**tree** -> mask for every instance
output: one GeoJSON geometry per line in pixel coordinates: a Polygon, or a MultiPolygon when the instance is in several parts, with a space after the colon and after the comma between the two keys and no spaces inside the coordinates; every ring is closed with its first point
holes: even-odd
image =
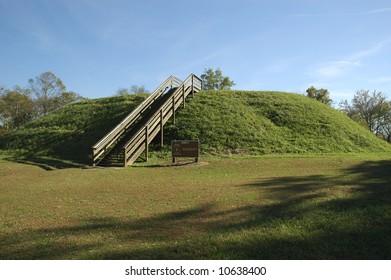
{"type": "Polygon", "coordinates": [[[358,90],[355,94],[350,104],[347,100],[343,100],[340,104],[340,108],[347,113],[347,115],[353,119],[362,123],[371,131],[378,136],[382,136],[386,138],[389,138],[390,133],[389,129],[391,125],[391,102],[387,101],[386,96],[379,91],[374,90],[371,94],[369,90],[358,90]]]}
{"type": "Polygon", "coordinates": [[[36,109],[37,116],[41,116],[46,115],[50,112],[60,107],[59,100],[61,96],[65,91],[66,88],[61,79],[51,72],[48,71],[41,74],[34,79],[29,80],[30,87],[32,91],[35,95],[35,99],[36,109]]]}
{"type": "Polygon", "coordinates": [[[5,90],[3,89],[0,95],[0,122],[2,123],[3,129],[8,130],[14,128],[18,128],[22,125],[33,119],[34,113],[34,104],[30,96],[30,93],[28,89],[24,89],[16,86],[13,90],[5,90]]]}
{"type": "Polygon", "coordinates": [[[204,90],[230,90],[235,84],[228,76],[224,76],[223,77],[222,72],[219,68],[213,72],[213,68],[208,68],[210,69],[205,69],[203,74],[201,76],[202,82],[202,86],[204,90]]]}
{"type": "Polygon", "coordinates": [[[72,91],[63,91],[60,96],[58,96],[56,101],[55,102],[57,107],[61,107],[69,103],[76,102],[74,101],[79,101],[83,99],[83,97],[76,93],[72,91]]]}
{"type": "Polygon", "coordinates": [[[326,89],[320,88],[322,89],[316,89],[316,88],[312,86],[306,90],[308,98],[309,97],[315,99],[327,105],[331,106],[332,100],[333,99],[330,99],[328,90],[326,89]]]}
{"type": "Polygon", "coordinates": [[[37,117],[45,115],[54,110],[59,108],[68,103],[80,100],[83,98],[73,91],[65,91],[66,87],[58,77],[51,72],[44,72],[35,78],[29,80],[30,88],[23,88],[16,86],[11,90],[5,88],[0,85],[0,127],[2,131],[17,128],[29,121],[30,121],[37,117]]]}
{"type": "Polygon", "coordinates": [[[128,89],[129,88],[119,88],[117,91],[117,95],[137,94],[148,93],[150,92],[144,88],[146,87],[144,86],[130,85],[132,86],[128,89]]]}

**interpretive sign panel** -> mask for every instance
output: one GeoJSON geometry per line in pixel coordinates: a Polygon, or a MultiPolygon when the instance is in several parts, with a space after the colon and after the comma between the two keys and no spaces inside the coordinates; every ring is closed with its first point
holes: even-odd
{"type": "Polygon", "coordinates": [[[198,161],[199,153],[199,140],[173,140],[172,143],[172,154],[173,162],[175,162],[175,158],[180,157],[191,157],[196,159],[196,163],[198,161]]]}

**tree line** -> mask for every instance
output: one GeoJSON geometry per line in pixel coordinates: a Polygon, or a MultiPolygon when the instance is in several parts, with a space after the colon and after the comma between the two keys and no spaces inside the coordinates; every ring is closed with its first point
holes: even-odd
{"type": "Polygon", "coordinates": [[[54,73],[47,71],[28,81],[29,87],[24,87],[16,86],[11,89],[4,88],[0,88],[0,129],[5,131],[17,128],[30,121],[47,114],[59,108],[68,103],[82,99],[82,97],[73,91],[67,91],[65,86],[60,78],[57,77],[54,73]]]}
{"type": "Polygon", "coordinates": [[[351,101],[343,100],[339,105],[340,109],[344,112],[351,118],[364,126],[377,136],[381,137],[391,143],[391,101],[388,101],[386,96],[380,91],[360,90],[356,92],[351,101]]]}

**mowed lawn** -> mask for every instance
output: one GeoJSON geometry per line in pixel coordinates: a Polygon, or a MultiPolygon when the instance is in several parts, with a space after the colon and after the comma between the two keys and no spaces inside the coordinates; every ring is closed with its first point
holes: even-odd
{"type": "Polygon", "coordinates": [[[382,154],[319,156],[282,156],[217,158],[209,157],[201,158],[198,164],[171,166],[169,160],[148,165],[142,164],[126,168],[105,168],[88,169],[63,165],[57,170],[55,161],[35,160],[9,160],[5,154],[0,156],[0,259],[391,259],[391,154],[382,154]]]}

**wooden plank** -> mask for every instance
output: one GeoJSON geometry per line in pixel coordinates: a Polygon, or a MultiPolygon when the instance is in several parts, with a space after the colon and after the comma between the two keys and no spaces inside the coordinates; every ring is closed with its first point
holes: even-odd
{"type": "Polygon", "coordinates": [[[100,156],[96,156],[97,153],[98,155],[101,151],[106,149],[114,143],[123,133],[140,115],[143,112],[157,99],[157,97],[161,96],[165,87],[170,84],[172,86],[179,86],[180,80],[175,77],[171,76],[165,81],[146,99],[134,110],[127,116],[112,130],[96,143],[92,148],[92,157],[94,161],[100,156]]]}
{"type": "Polygon", "coordinates": [[[130,165],[134,163],[144,150],[144,146],[140,146],[136,151],[127,161],[127,165],[130,165]]]}
{"type": "Polygon", "coordinates": [[[163,129],[164,125],[163,120],[163,112],[164,111],[160,110],[160,145],[162,149],[164,145],[164,133],[163,129]]]}
{"type": "MultiPolygon", "coordinates": [[[[140,133],[125,145],[127,147],[125,156],[128,160],[129,164],[133,163],[140,155],[145,150],[146,159],[148,159],[148,145],[153,139],[160,131],[160,137],[161,146],[163,146],[164,125],[172,116],[174,125],[176,121],[175,112],[181,105],[186,106],[186,98],[191,93],[192,95],[199,90],[198,88],[202,81],[197,77],[191,74],[177,89],[169,99],[158,109],[153,113],[152,117],[148,120],[147,125],[141,128],[142,133],[140,133]]],[[[183,149],[184,155],[189,155],[189,157],[194,157],[198,159],[199,149],[188,147],[183,149]],[[192,151],[195,152],[192,154],[187,153],[192,151]],[[198,153],[195,153],[196,149],[198,153]]]]}
{"type": "Polygon", "coordinates": [[[148,139],[149,141],[148,134],[148,124],[145,128],[145,157],[147,162],[148,160],[148,143],[149,145],[148,139]]]}
{"type": "Polygon", "coordinates": [[[136,141],[131,143],[133,143],[133,144],[127,148],[126,149],[127,153],[126,151],[126,158],[132,157],[131,156],[140,145],[144,142],[144,138],[145,136],[146,135],[142,134],[139,136],[143,136],[136,141]]]}
{"type": "Polygon", "coordinates": [[[172,100],[172,109],[173,123],[175,126],[175,97],[173,97],[172,100]]]}
{"type": "Polygon", "coordinates": [[[182,96],[183,102],[182,100],[183,104],[183,108],[185,108],[185,97],[186,99],[185,92],[185,87],[183,86],[182,92],[182,96]]]}

